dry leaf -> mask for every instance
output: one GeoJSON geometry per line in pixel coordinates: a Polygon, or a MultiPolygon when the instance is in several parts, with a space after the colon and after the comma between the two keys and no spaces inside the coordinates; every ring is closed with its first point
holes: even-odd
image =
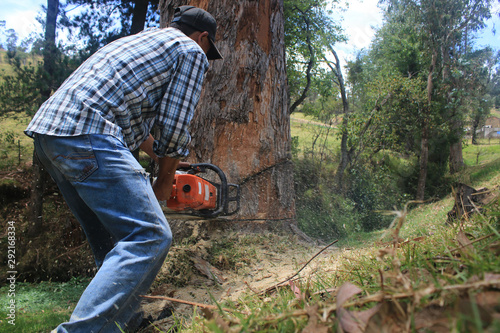
{"type": "Polygon", "coordinates": [[[391,302],[386,302],[379,305],[378,311],[368,320],[364,333],[395,333],[404,332],[406,327],[407,315],[405,310],[403,314],[401,311],[402,309],[402,304],[397,305],[391,302]]]}
{"type": "Polygon", "coordinates": [[[500,274],[489,273],[485,273],[484,276],[484,278],[482,279],[477,275],[472,276],[468,281],[470,283],[474,283],[483,281],[488,283],[492,283],[491,285],[493,286],[500,287],[500,283],[496,283],[494,282],[500,281],[500,274]]]}
{"type": "Polygon", "coordinates": [[[460,247],[460,252],[466,257],[471,257],[475,251],[475,249],[472,244],[471,242],[462,230],[461,229],[457,235],[456,239],[460,247]]]}
{"type": "Polygon", "coordinates": [[[220,284],[224,283],[226,280],[223,275],[221,271],[211,265],[205,260],[197,256],[190,258],[193,262],[195,267],[203,274],[210,279],[215,281],[220,284]]]}
{"type": "Polygon", "coordinates": [[[290,287],[292,290],[294,294],[297,299],[302,299],[302,294],[300,290],[295,284],[294,282],[290,280],[289,283],[290,287]]]}
{"type": "Polygon", "coordinates": [[[215,315],[215,321],[218,327],[224,331],[222,332],[230,332],[231,330],[229,325],[221,316],[217,315],[215,315]]]}
{"type": "Polygon", "coordinates": [[[437,305],[430,305],[417,313],[415,316],[415,328],[417,331],[441,333],[448,333],[451,331],[449,318],[450,314],[445,308],[437,305]]]}
{"type": "Polygon", "coordinates": [[[362,291],[360,288],[355,285],[348,282],[342,285],[338,290],[336,303],[338,308],[342,307],[345,302],[350,298],[355,295],[361,293],[362,291]]]}
{"type": "Polygon", "coordinates": [[[477,304],[478,304],[486,308],[497,309],[495,310],[500,310],[500,292],[498,291],[487,291],[479,293],[475,296],[477,304]]]}
{"type": "Polygon", "coordinates": [[[489,250],[495,254],[498,255],[500,255],[500,242],[495,242],[489,245],[489,250]]]}
{"type": "Polygon", "coordinates": [[[201,311],[205,319],[206,318],[207,320],[211,320],[214,316],[213,312],[210,309],[206,308],[200,308],[201,311]]]}
{"type": "Polygon", "coordinates": [[[466,331],[472,333],[478,332],[476,324],[475,312],[477,311],[481,323],[484,329],[492,322],[492,317],[490,313],[477,303],[473,302],[467,298],[461,298],[458,303],[456,310],[464,317],[465,321],[465,327],[466,331]]]}
{"type": "Polygon", "coordinates": [[[377,312],[380,307],[380,304],[370,309],[363,311],[348,311],[342,307],[345,302],[350,298],[362,292],[360,288],[350,283],[344,283],[340,288],[337,295],[337,316],[339,320],[342,330],[348,333],[363,333],[369,319],[377,312]]]}

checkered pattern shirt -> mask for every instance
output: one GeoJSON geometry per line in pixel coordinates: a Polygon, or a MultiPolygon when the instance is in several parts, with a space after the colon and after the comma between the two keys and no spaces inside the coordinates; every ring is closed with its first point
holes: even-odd
{"type": "Polygon", "coordinates": [[[130,150],[136,149],[148,136],[153,125],[159,126],[162,135],[153,145],[154,152],[160,157],[166,156],[179,158],[189,155],[187,147],[191,139],[188,128],[200,96],[203,79],[208,67],[208,60],[199,45],[178,30],[173,28],[147,30],[138,34],[122,38],[102,48],[80,66],[40,108],[25,131],[31,137],[35,133],[56,136],[73,136],[85,134],[105,134],[112,135],[124,140],[130,150]]]}

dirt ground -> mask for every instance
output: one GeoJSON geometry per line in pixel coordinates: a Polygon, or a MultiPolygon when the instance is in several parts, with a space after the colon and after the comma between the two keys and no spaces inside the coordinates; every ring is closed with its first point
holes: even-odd
{"type": "MultiPolygon", "coordinates": [[[[210,245],[211,241],[203,241],[195,245],[190,262],[194,269],[194,273],[188,283],[181,287],[175,287],[169,283],[159,284],[154,287],[150,296],[170,297],[180,302],[158,299],[143,299],[143,309],[147,318],[153,319],[152,323],[138,332],[142,333],[162,331],[166,332],[182,318],[185,322],[189,322],[194,313],[194,305],[180,303],[187,302],[215,305],[215,301],[220,302],[227,300],[236,301],[249,293],[258,293],[286,280],[303,268],[300,272],[300,277],[307,277],[321,266],[322,270],[334,270],[337,264],[336,259],[341,252],[334,245],[324,250],[325,245],[308,244],[299,240],[294,236],[271,236],[272,240],[268,241],[266,236],[262,236],[265,241],[251,245],[254,258],[239,268],[232,268],[220,270],[203,261],[199,255],[205,251],[210,245]],[[323,251],[309,263],[307,262],[320,251],[323,251]]],[[[157,280],[168,274],[169,265],[165,264],[157,280]]]]}

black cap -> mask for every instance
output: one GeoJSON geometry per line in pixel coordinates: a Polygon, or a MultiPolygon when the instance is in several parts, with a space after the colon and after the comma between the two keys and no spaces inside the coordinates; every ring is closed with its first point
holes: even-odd
{"type": "Polygon", "coordinates": [[[185,24],[197,30],[202,32],[207,31],[209,35],[209,39],[211,46],[207,53],[207,57],[209,60],[222,59],[222,57],[219,51],[215,45],[215,39],[217,27],[216,21],[213,16],[204,10],[193,6],[189,6],[181,6],[175,9],[173,22],[185,24]]]}

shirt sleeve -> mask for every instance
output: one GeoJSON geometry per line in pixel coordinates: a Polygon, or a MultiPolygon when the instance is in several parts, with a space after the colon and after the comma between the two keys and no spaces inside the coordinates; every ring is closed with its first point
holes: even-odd
{"type": "Polygon", "coordinates": [[[156,125],[160,128],[161,132],[160,138],[154,142],[153,147],[155,154],[159,157],[164,157],[181,158],[186,156],[190,153],[187,147],[191,140],[191,138],[188,128],[190,122],[193,117],[195,109],[200,97],[204,75],[208,68],[208,62],[205,55],[200,52],[187,52],[179,57],[174,71],[172,77],[161,102],[160,108],[156,118],[156,125]]]}

